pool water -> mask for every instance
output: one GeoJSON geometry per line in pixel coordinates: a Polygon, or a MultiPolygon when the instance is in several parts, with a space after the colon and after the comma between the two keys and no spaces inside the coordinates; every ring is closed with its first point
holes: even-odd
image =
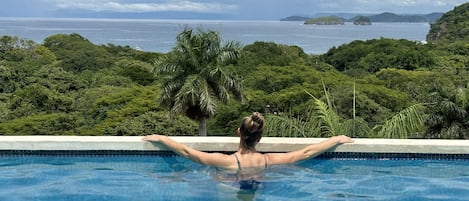
{"type": "Polygon", "coordinates": [[[221,173],[214,168],[202,166],[181,157],[170,155],[154,156],[142,155],[112,155],[108,156],[78,155],[17,155],[13,154],[0,156],[0,200],[11,201],[27,200],[48,201],[84,201],[88,200],[105,201],[114,201],[181,200],[338,200],[469,200],[469,160],[439,160],[421,159],[415,160],[401,159],[356,159],[352,158],[330,159],[312,159],[293,165],[271,166],[265,173],[257,190],[241,190],[237,182],[218,179],[221,173]]]}

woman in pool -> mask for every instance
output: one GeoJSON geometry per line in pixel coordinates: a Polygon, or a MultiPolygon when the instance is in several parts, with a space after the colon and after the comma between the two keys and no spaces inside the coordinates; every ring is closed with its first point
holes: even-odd
{"type": "MultiPolygon", "coordinates": [[[[212,153],[202,152],[185,145],[177,142],[163,135],[147,135],[142,140],[149,141],[158,142],[163,144],[178,154],[191,160],[201,164],[231,170],[237,170],[239,173],[242,170],[252,169],[263,170],[270,165],[287,164],[294,163],[314,157],[322,153],[331,148],[344,143],[353,143],[352,139],[344,135],[332,137],[319,143],[310,145],[302,149],[286,153],[260,153],[256,150],[256,146],[261,139],[265,123],[264,117],[259,112],[253,112],[250,116],[243,118],[242,122],[236,133],[240,138],[240,142],[238,150],[234,154],[212,153]]],[[[243,180],[245,178],[241,173],[239,180],[243,180]]]]}

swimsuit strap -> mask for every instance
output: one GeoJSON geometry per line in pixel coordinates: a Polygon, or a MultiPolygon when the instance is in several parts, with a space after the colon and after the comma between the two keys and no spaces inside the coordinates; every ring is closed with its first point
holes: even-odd
{"type": "Polygon", "coordinates": [[[239,170],[241,170],[241,167],[240,162],[236,153],[234,155],[237,161],[238,169],[239,170]]]}
{"type": "MultiPolygon", "coordinates": [[[[237,161],[238,169],[239,170],[243,169],[241,167],[241,165],[239,159],[236,153],[234,155],[237,161]]],[[[267,159],[265,155],[263,155],[265,163],[265,168],[266,170],[268,166],[267,159]]]]}

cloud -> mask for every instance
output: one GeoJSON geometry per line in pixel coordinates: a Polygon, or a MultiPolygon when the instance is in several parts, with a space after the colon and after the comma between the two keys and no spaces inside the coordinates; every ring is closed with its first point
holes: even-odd
{"type": "Polygon", "coordinates": [[[423,6],[427,5],[436,6],[452,6],[464,3],[466,1],[464,0],[447,0],[443,1],[439,0],[407,0],[403,1],[395,1],[391,1],[389,2],[393,2],[397,5],[401,4],[403,6],[423,6]]]}
{"type": "Polygon", "coordinates": [[[152,1],[147,0],[146,2],[138,3],[125,2],[117,0],[51,0],[57,9],[78,9],[89,10],[99,12],[103,11],[120,12],[132,12],[136,13],[147,12],[170,11],[188,12],[211,13],[220,13],[231,12],[237,10],[238,6],[231,4],[226,4],[215,2],[197,2],[190,0],[180,0],[152,1]]]}
{"type": "Polygon", "coordinates": [[[425,7],[435,7],[450,6],[454,6],[462,4],[466,2],[466,0],[358,0],[356,1],[362,4],[366,4],[386,6],[410,7],[422,6],[425,7]]]}

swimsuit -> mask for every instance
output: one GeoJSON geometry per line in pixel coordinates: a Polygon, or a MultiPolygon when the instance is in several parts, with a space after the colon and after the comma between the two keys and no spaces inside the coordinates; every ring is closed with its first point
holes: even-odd
{"type": "MultiPolygon", "coordinates": [[[[242,170],[240,162],[238,157],[236,153],[234,155],[237,161],[238,169],[236,176],[238,181],[240,185],[240,189],[245,190],[257,190],[259,187],[261,183],[262,182],[257,181],[255,178],[251,177],[248,179],[243,178],[242,170]],[[240,176],[241,178],[241,179],[239,178],[240,176]]],[[[265,168],[267,168],[267,161],[264,156],[265,162],[265,168]]]]}

